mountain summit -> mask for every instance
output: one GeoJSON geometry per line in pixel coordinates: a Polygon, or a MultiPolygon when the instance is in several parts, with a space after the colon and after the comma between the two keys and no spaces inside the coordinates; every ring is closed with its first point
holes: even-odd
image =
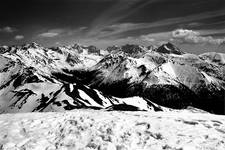
{"type": "Polygon", "coordinates": [[[181,55],[185,53],[183,52],[178,48],[174,45],[172,43],[168,42],[169,43],[164,44],[156,49],[155,50],[156,52],[168,54],[174,54],[181,55]]]}

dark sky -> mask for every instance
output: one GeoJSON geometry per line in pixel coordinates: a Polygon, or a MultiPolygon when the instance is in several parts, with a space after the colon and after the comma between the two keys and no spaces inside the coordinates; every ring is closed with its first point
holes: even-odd
{"type": "Polygon", "coordinates": [[[201,53],[209,51],[225,52],[225,0],[1,0],[0,19],[0,45],[6,45],[21,44],[34,41],[42,45],[46,46],[67,45],[65,44],[79,43],[89,45],[93,44],[101,48],[116,44],[119,45],[127,43],[132,43],[146,45],[159,45],[168,41],[172,42],[187,51],[193,53],[201,53]]]}

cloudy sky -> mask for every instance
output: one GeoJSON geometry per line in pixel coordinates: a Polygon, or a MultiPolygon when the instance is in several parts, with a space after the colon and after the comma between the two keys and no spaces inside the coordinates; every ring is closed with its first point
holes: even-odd
{"type": "Polygon", "coordinates": [[[144,45],[159,45],[169,41],[180,47],[185,51],[198,54],[209,51],[225,52],[225,0],[2,0],[0,12],[0,45],[6,45],[21,44],[34,41],[44,46],[50,46],[65,45],[75,43],[79,43],[87,45],[95,45],[100,48],[104,48],[110,45],[119,45],[127,43],[132,43],[144,45]]]}

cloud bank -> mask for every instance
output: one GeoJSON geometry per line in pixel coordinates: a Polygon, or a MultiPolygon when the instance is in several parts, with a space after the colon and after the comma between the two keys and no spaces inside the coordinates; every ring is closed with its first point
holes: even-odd
{"type": "Polygon", "coordinates": [[[201,44],[214,44],[218,45],[223,44],[225,43],[225,38],[217,39],[216,39],[211,36],[203,36],[199,33],[201,32],[191,30],[183,29],[178,29],[174,31],[172,31],[172,40],[174,40],[185,43],[201,44]]]}

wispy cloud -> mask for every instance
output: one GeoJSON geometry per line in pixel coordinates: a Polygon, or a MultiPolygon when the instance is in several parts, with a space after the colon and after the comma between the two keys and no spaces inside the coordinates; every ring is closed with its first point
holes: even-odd
{"type": "Polygon", "coordinates": [[[16,31],[17,31],[17,29],[9,26],[4,27],[0,28],[0,32],[8,33],[12,33],[16,31]]]}
{"type": "Polygon", "coordinates": [[[101,16],[97,17],[98,18],[94,20],[91,26],[91,30],[88,32],[88,36],[93,35],[94,35],[103,29],[104,27],[109,26],[116,23],[121,20],[131,15],[145,6],[155,2],[158,1],[162,1],[160,0],[120,0],[110,8],[103,12],[101,16]],[[136,7],[133,7],[134,5],[136,7]],[[131,8],[132,6],[132,9],[129,8],[131,8]]]}
{"type": "Polygon", "coordinates": [[[47,32],[41,33],[37,36],[47,38],[52,38],[57,36],[64,32],[64,30],[62,29],[53,29],[49,30],[47,32]]]}
{"type": "Polygon", "coordinates": [[[171,38],[171,31],[166,32],[152,33],[149,34],[143,35],[142,35],[138,37],[136,38],[138,38],[142,41],[143,41],[154,44],[158,44],[162,42],[163,41],[169,41],[171,38]]]}
{"type": "Polygon", "coordinates": [[[79,28],[72,29],[68,28],[64,28],[52,29],[45,31],[47,32],[43,32],[39,34],[38,33],[38,37],[47,38],[51,38],[61,36],[71,36],[75,34],[77,34],[77,37],[80,33],[81,32],[82,32],[88,28],[86,27],[77,27],[79,28]]]}
{"type": "MultiPolygon", "coordinates": [[[[64,29],[65,33],[64,31],[65,34],[70,36],[73,35],[80,36],[82,32],[83,32],[88,29],[86,28],[88,27],[83,26],[81,27],[80,27],[73,29],[64,29]]],[[[82,33],[82,35],[83,35],[83,34],[82,33]]]]}
{"type": "Polygon", "coordinates": [[[51,32],[47,32],[39,34],[40,37],[51,38],[59,35],[59,33],[51,32]]]}
{"type": "Polygon", "coordinates": [[[17,35],[13,38],[16,40],[20,40],[24,39],[24,36],[22,35],[17,35]]]}
{"type": "Polygon", "coordinates": [[[182,24],[186,24],[189,27],[200,26],[205,24],[196,21],[217,17],[224,16],[225,14],[225,10],[219,10],[217,11],[212,11],[189,15],[181,17],[175,17],[162,20],[144,23],[134,23],[130,22],[124,23],[116,23],[120,17],[116,17],[109,21],[104,22],[104,17],[106,17],[106,14],[97,21],[98,23],[94,23],[95,25],[88,33],[88,37],[95,37],[104,38],[109,37],[114,35],[118,35],[129,31],[136,31],[140,33],[141,30],[150,30],[156,28],[160,28],[168,26],[178,26],[182,24]],[[101,24],[100,21],[101,20],[103,21],[101,24]]]}

